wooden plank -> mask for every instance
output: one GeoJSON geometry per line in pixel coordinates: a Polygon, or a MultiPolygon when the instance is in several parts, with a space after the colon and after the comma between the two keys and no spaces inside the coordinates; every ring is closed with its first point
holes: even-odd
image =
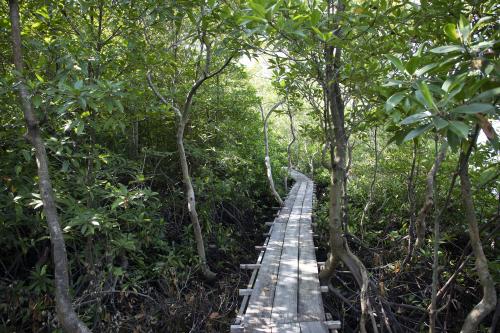
{"type": "Polygon", "coordinates": [[[297,320],[298,298],[298,254],[299,226],[303,200],[307,185],[305,182],[300,182],[300,188],[298,192],[297,197],[288,222],[283,245],[283,249],[280,261],[279,271],[272,313],[272,321],[276,323],[287,323],[297,320]]]}
{"type": "Polygon", "coordinates": [[[301,333],[300,326],[300,324],[298,323],[287,323],[283,324],[277,324],[275,328],[274,326],[272,329],[272,333],[301,333]]]}
{"type": "Polygon", "coordinates": [[[293,186],[286,200],[283,209],[281,209],[280,214],[275,220],[275,224],[267,245],[261,264],[261,268],[258,273],[254,286],[254,292],[250,297],[244,319],[245,326],[260,327],[264,327],[270,324],[273,302],[279,266],[279,260],[281,255],[286,227],[286,223],[290,216],[291,209],[295,202],[299,186],[293,186]]]}
{"type": "Polygon", "coordinates": [[[245,316],[245,321],[250,325],[262,325],[269,324],[272,307],[272,303],[279,265],[279,259],[281,254],[282,244],[285,232],[285,224],[275,225],[273,234],[272,234],[266,249],[263,260],[254,285],[254,293],[251,295],[245,316]]]}
{"type": "Polygon", "coordinates": [[[328,329],[324,323],[319,321],[311,321],[307,322],[300,322],[300,332],[303,333],[328,333],[328,329]]]}
{"type": "MultiPolygon", "coordinates": [[[[298,312],[300,321],[317,321],[321,322],[325,320],[325,316],[318,274],[318,264],[316,260],[314,244],[312,236],[310,218],[302,216],[300,226],[299,249],[299,297],[298,312]]],[[[308,190],[308,195],[312,197],[312,192],[308,190]]],[[[308,188],[312,190],[312,185],[310,182],[308,188]]]]}
{"type": "Polygon", "coordinates": [[[252,295],[244,297],[249,301],[245,312],[233,326],[235,331],[254,332],[291,333],[328,333],[327,323],[332,329],[340,327],[340,322],[326,321],[321,294],[321,288],[318,277],[318,264],[315,257],[315,251],[312,228],[312,211],[314,199],[315,184],[304,175],[292,169],[291,175],[296,181],[285,200],[272,225],[267,243],[258,248],[263,259],[254,264],[241,265],[244,268],[257,268],[260,261],[260,269],[253,272],[252,277],[256,274],[255,283],[249,286],[252,295]]]}

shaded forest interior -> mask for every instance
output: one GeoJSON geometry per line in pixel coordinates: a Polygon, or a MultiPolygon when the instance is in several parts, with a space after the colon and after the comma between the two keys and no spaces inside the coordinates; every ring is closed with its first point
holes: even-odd
{"type": "Polygon", "coordinates": [[[268,227],[293,184],[290,173],[294,168],[308,175],[318,186],[313,214],[317,229],[317,261],[326,263],[318,276],[329,289],[323,296],[326,311],[343,324],[339,332],[498,332],[500,309],[497,299],[500,276],[500,146],[498,4],[494,1],[385,1],[292,0],[80,1],[10,0],[0,2],[0,332],[228,332],[240,305],[239,288],[246,288],[251,272],[239,269],[239,263],[254,263],[268,227]]]}

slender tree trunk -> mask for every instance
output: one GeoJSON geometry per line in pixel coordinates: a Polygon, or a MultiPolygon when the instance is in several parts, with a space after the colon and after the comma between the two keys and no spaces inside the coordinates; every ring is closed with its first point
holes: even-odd
{"type": "Polygon", "coordinates": [[[190,175],[184,145],[184,132],[186,124],[183,120],[179,120],[177,135],[177,144],[182,172],[184,187],[185,185],[185,196],[187,203],[188,210],[193,227],[197,250],[198,255],[200,259],[202,272],[205,277],[210,280],[215,279],[216,275],[215,273],[211,271],[207,263],[203,237],[201,228],[196,208],[196,201],[195,194],[190,175]]]}
{"type": "Polygon", "coordinates": [[[483,250],[478,225],[472,194],[472,188],[468,172],[468,162],[472,148],[475,144],[477,137],[477,127],[476,132],[471,141],[469,152],[462,152],[460,158],[460,167],[459,174],[461,182],[461,192],[464,205],[466,218],[468,223],[471,245],[475,258],[475,266],[479,279],[480,284],[483,290],[483,297],[479,303],[471,310],[467,316],[461,329],[461,333],[469,333],[476,332],[480,323],[490,312],[494,310],[497,302],[497,298],[495,284],[488,268],[488,262],[483,250]]]}
{"type": "Polygon", "coordinates": [[[373,198],[373,194],[376,181],[377,178],[379,157],[377,137],[377,127],[375,127],[374,132],[374,147],[375,161],[372,181],[371,182],[369,190],[369,195],[361,216],[360,223],[361,238],[363,241],[364,237],[364,220],[366,215],[367,217],[369,210],[369,209],[372,204],[373,198]]]}
{"type": "Polygon", "coordinates": [[[288,100],[287,103],[287,112],[289,117],[290,123],[290,132],[291,130],[292,139],[289,143],[287,147],[288,162],[287,173],[285,176],[285,191],[288,192],[288,175],[291,171],[292,165],[292,158],[291,149],[296,140],[296,138],[293,120],[293,116],[289,107],[288,100]]]}
{"type": "Polygon", "coordinates": [[[40,194],[43,204],[43,209],[49,229],[54,265],[55,287],[55,296],[57,316],[61,325],[66,332],[78,332],[86,333],[90,331],[78,317],[73,307],[71,300],[68,273],[68,264],[65,243],[60,225],[53,192],[49,170],[48,159],[44,143],[41,134],[38,120],[32,106],[29,93],[23,75],[23,59],[20,29],[19,6],[17,0],[9,0],[10,16],[12,28],[12,42],[14,63],[17,73],[17,78],[19,81],[18,90],[26,123],[27,129],[26,137],[34,147],[36,155],[40,194]]]}
{"type": "MultiPolygon", "coordinates": [[[[440,222],[441,214],[437,213],[436,212],[434,220],[434,229],[433,252],[433,257],[432,280],[432,288],[431,305],[429,313],[429,322],[430,320],[429,329],[429,333],[435,333],[436,329],[435,325],[437,313],[437,295],[438,285],[439,253],[440,231],[440,222]]],[[[438,159],[444,160],[446,153],[448,145],[446,142],[443,142],[440,152],[436,152],[435,163],[436,165],[438,163],[438,159]]],[[[434,181],[432,190],[435,197],[437,192],[436,187],[434,181]]]]}
{"type": "MultiPolygon", "coordinates": [[[[328,109],[333,129],[333,143],[330,150],[331,162],[331,173],[329,219],[330,234],[329,241],[330,249],[324,270],[320,274],[320,279],[325,280],[332,276],[340,259],[349,268],[361,289],[360,299],[361,307],[361,314],[359,324],[361,333],[366,333],[366,318],[368,314],[372,315],[368,298],[368,289],[369,285],[368,272],[363,264],[356,255],[351,252],[343,234],[342,224],[343,220],[343,206],[345,193],[344,189],[346,167],[347,139],[344,126],[344,105],[337,77],[340,68],[341,54],[341,49],[326,45],[325,50],[325,83],[328,109]]],[[[331,1],[329,12],[333,14],[333,5],[331,1]]],[[[376,325],[372,325],[373,332],[378,332],[376,325]]],[[[342,3],[338,7],[342,11],[342,3]]]]}
{"type": "Polygon", "coordinates": [[[410,172],[408,179],[408,184],[407,191],[409,206],[409,215],[408,238],[408,251],[406,256],[401,266],[404,267],[411,259],[413,255],[414,244],[415,240],[415,231],[416,209],[415,185],[417,177],[417,170],[416,165],[418,150],[418,145],[416,139],[413,142],[413,149],[412,164],[410,172]]]}
{"type": "Polygon", "coordinates": [[[185,99],[181,110],[177,107],[173,101],[169,102],[158,90],[153,83],[150,71],[146,75],[149,86],[158,98],[167,106],[172,107],[176,116],[177,133],[176,138],[185,189],[185,196],[187,203],[191,221],[193,226],[198,255],[200,259],[203,276],[209,280],[215,279],[216,274],[210,270],[206,258],[203,237],[196,208],[196,202],[194,190],[191,180],[184,144],[184,135],[185,127],[188,121],[194,97],[197,91],[205,81],[220,74],[230,63],[234,55],[227,58],[223,65],[213,72],[209,73],[211,56],[209,47],[205,45],[206,39],[201,41],[202,47],[204,44],[207,51],[205,69],[202,75],[191,87],[185,99]]]}
{"type": "Polygon", "coordinates": [[[269,152],[268,128],[268,122],[269,118],[273,111],[277,109],[282,103],[282,100],[274,105],[266,115],[264,114],[264,110],[261,104],[260,106],[259,104],[263,123],[264,140],[265,150],[265,156],[264,161],[266,169],[266,173],[271,193],[280,206],[282,206],[283,202],[279,194],[276,190],[274,182],[272,173],[272,169],[269,152]]]}
{"type": "Polygon", "coordinates": [[[430,170],[427,175],[426,182],[426,192],[425,196],[424,203],[418,214],[415,224],[416,230],[416,240],[414,248],[414,251],[418,249],[423,245],[425,241],[426,229],[426,219],[434,204],[434,191],[433,193],[434,184],[437,172],[438,172],[445,155],[447,147],[447,144],[443,143],[440,152],[438,156],[435,160],[430,170]]]}

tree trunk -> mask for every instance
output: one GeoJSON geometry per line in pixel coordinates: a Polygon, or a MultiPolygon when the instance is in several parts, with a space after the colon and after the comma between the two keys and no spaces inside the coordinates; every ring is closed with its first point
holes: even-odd
{"type": "Polygon", "coordinates": [[[57,315],[61,325],[66,332],[79,332],[86,333],[90,331],[78,317],[73,307],[71,300],[68,273],[68,266],[66,249],[57,211],[49,172],[48,159],[44,143],[41,134],[39,124],[32,106],[29,93],[23,75],[23,57],[21,45],[19,10],[19,6],[17,0],[9,0],[10,16],[12,28],[12,40],[14,64],[17,72],[17,77],[19,81],[18,88],[27,129],[26,137],[34,147],[36,155],[40,194],[43,204],[43,209],[49,229],[54,265],[55,289],[55,298],[57,315]]]}
{"type": "Polygon", "coordinates": [[[374,132],[374,145],[375,161],[372,181],[371,182],[369,190],[369,195],[362,214],[360,221],[360,232],[361,238],[363,241],[364,237],[364,220],[366,215],[367,217],[369,210],[369,209],[372,204],[373,198],[373,194],[376,181],[377,178],[379,157],[377,137],[377,127],[375,127],[374,132]]]}
{"type": "Polygon", "coordinates": [[[264,139],[265,151],[265,156],[264,161],[266,169],[266,173],[269,185],[270,190],[273,196],[280,206],[283,206],[283,202],[279,194],[276,190],[273,178],[272,171],[271,163],[269,153],[268,130],[268,121],[270,116],[273,111],[279,107],[282,103],[282,100],[274,105],[266,115],[264,114],[264,110],[261,104],[260,108],[263,124],[264,139]]]}
{"type": "Polygon", "coordinates": [[[416,240],[414,248],[414,251],[418,249],[423,245],[425,241],[426,229],[426,219],[434,204],[434,194],[433,192],[436,175],[446,154],[447,144],[443,143],[441,147],[440,152],[434,161],[433,165],[427,175],[426,182],[426,193],[423,205],[419,212],[415,223],[416,231],[416,240]]]}
{"type": "Polygon", "coordinates": [[[200,259],[201,267],[203,275],[209,280],[212,280],[216,278],[216,274],[211,271],[207,263],[204,242],[202,232],[196,208],[196,199],[190,175],[185,151],[183,137],[184,139],[184,132],[186,124],[183,120],[178,120],[177,140],[177,144],[180,162],[182,171],[183,181],[185,188],[185,196],[187,203],[188,210],[193,227],[194,234],[197,248],[197,252],[200,259]]]}
{"type": "MultiPolygon", "coordinates": [[[[440,231],[440,222],[441,214],[436,213],[434,220],[434,229],[433,252],[432,281],[432,288],[431,305],[429,313],[429,322],[430,320],[429,329],[429,333],[435,333],[436,329],[435,325],[437,313],[437,294],[439,279],[438,275],[439,263],[439,253],[440,231]]],[[[437,152],[436,151],[435,164],[437,164],[439,158],[442,161],[445,157],[448,145],[445,141],[441,147],[441,151],[437,152]]],[[[434,182],[433,192],[436,196],[437,190],[434,182]]],[[[434,205],[435,207],[438,205],[434,205]]]]}
{"type": "Polygon", "coordinates": [[[480,323],[490,312],[494,310],[497,302],[497,297],[494,282],[488,268],[488,262],[483,250],[478,225],[472,194],[472,188],[468,172],[468,162],[471,151],[477,138],[477,133],[471,143],[471,147],[467,153],[462,152],[460,158],[460,165],[459,174],[461,182],[461,192],[465,210],[465,213],[469,229],[469,234],[471,245],[475,258],[475,266],[483,292],[483,298],[468,314],[461,329],[461,333],[471,333],[476,331],[480,323]]]}
{"type": "Polygon", "coordinates": [[[295,131],[293,121],[293,116],[289,107],[289,104],[287,100],[287,112],[289,117],[290,123],[290,129],[292,137],[292,139],[289,143],[287,147],[288,163],[286,176],[285,174],[285,191],[288,192],[288,175],[291,171],[292,165],[292,160],[291,149],[296,140],[295,131]]]}
{"type": "MultiPolygon", "coordinates": [[[[337,80],[338,71],[340,67],[341,55],[341,48],[334,49],[332,46],[327,45],[325,48],[325,85],[327,92],[328,107],[333,129],[333,142],[330,149],[331,163],[330,206],[329,204],[329,227],[330,234],[329,241],[330,249],[324,270],[320,274],[320,278],[324,280],[332,276],[337,265],[340,259],[347,266],[352,273],[361,289],[360,299],[361,307],[361,314],[359,322],[361,332],[366,333],[366,316],[370,314],[368,299],[368,292],[369,282],[367,270],[358,257],[351,252],[343,234],[342,226],[343,218],[342,218],[344,198],[347,194],[344,190],[345,175],[346,169],[347,139],[345,134],[344,121],[344,105],[339,84],[337,80]]],[[[373,331],[377,332],[377,325],[372,325],[373,331]]],[[[333,14],[333,4],[330,2],[330,10],[333,14]]]]}
{"type": "MultiPolygon", "coordinates": [[[[158,90],[153,83],[149,70],[146,75],[148,84],[154,93],[160,100],[165,105],[173,108],[175,114],[177,119],[176,121],[177,131],[176,139],[183,178],[183,182],[185,186],[185,196],[187,203],[191,221],[193,226],[198,255],[200,259],[202,272],[205,277],[209,280],[215,279],[216,274],[210,270],[206,258],[203,237],[196,208],[196,202],[194,190],[192,184],[184,146],[184,133],[186,124],[189,120],[193,99],[197,91],[205,81],[221,73],[230,63],[233,58],[234,54],[227,58],[223,65],[213,72],[209,73],[211,55],[210,54],[210,48],[206,47],[207,51],[205,69],[202,75],[191,87],[185,99],[181,111],[175,104],[173,100],[169,102],[158,90]]],[[[202,47],[206,41],[202,39],[201,43],[202,47]]]]}
{"type": "Polygon", "coordinates": [[[410,261],[413,255],[414,244],[415,240],[415,231],[416,211],[416,207],[415,186],[418,173],[416,166],[418,150],[417,140],[413,140],[413,149],[412,164],[410,172],[408,179],[408,184],[407,191],[409,206],[409,215],[408,238],[408,249],[407,254],[401,265],[403,268],[410,261]]]}

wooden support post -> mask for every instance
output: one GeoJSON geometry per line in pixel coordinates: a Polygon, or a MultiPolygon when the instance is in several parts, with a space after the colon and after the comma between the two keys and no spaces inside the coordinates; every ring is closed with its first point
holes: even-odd
{"type": "Polygon", "coordinates": [[[253,290],[254,289],[239,289],[239,296],[250,296],[252,294],[253,290]]]}
{"type": "Polygon", "coordinates": [[[230,332],[233,333],[243,333],[244,331],[244,327],[242,325],[238,324],[236,325],[231,325],[230,328],[230,332]]]}
{"type": "Polygon", "coordinates": [[[340,321],[336,321],[330,320],[332,321],[325,321],[325,324],[330,330],[337,329],[341,328],[341,323],[340,321]]]}
{"type": "Polygon", "coordinates": [[[249,270],[259,269],[261,266],[261,264],[257,264],[257,263],[255,264],[240,264],[240,269],[251,269],[249,270]]]}

